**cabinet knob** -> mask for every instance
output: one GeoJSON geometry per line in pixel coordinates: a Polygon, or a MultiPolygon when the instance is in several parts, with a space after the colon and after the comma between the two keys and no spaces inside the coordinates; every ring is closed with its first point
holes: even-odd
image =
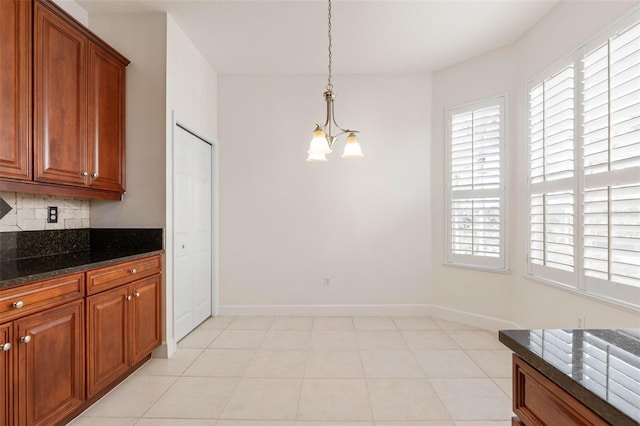
{"type": "Polygon", "coordinates": [[[134,295],[137,299],[138,298],[142,295],[138,292],[135,292],[134,295]]]}
{"type": "Polygon", "coordinates": [[[21,337],[20,342],[25,343],[29,343],[31,340],[32,339],[30,335],[26,335],[26,336],[21,337]]]}
{"type": "Polygon", "coordinates": [[[24,306],[24,302],[22,301],[18,301],[13,303],[12,302],[12,307],[16,309],[19,309],[23,307],[24,306]]]}
{"type": "Polygon", "coordinates": [[[98,173],[96,172],[95,172],[91,174],[91,177],[95,179],[96,178],[98,177],[98,173]]]}
{"type": "Polygon", "coordinates": [[[4,352],[5,350],[5,352],[10,350],[11,346],[11,344],[9,343],[4,343],[1,347],[4,352]]]}
{"type": "Polygon", "coordinates": [[[130,270],[131,275],[132,274],[136,274],[137,272],[138,271],[134,268],[130,270]]]}
{"type": "Polygon", "coordinates": [[[81,177],[82,176],[86,176],[84,177],[88,176],[88,172],[87,171],[84,171],[80,172],[81,177]]]}
{"type": "Polygon", "coordinates": [[[128,301],[132,300],[132,296],[131,295],[127,295],[126,297],[125,295],[125,300],[128,301]]]}

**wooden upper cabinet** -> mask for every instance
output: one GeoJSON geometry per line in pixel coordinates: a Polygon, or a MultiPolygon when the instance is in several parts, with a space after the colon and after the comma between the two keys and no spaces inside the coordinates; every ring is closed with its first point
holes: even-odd
{"type": "Polygon", "coordinates": [[[89,47],[88,104],[88,136],[89,184],[91,188],[120,192],[124,192],[125,148],[124,142],[125,122],[125,66],[102,48],[92,43],[89,47]]]}
{"type": "Polygon", "coordinates": [[[0,136],[0,177],[22,180],[31,180],[31,25],[31,2],[18,0],[1,0],[0,5],[0,136]]]}
{"type": "Polygon", "coordinates": [[[87,106],[86,99],[87,55],[88,41],[82,34],[47,8],[36,1],[34,12],[34,164],[36,181],[81,186],[86,186],[87,179],[86,144],[86,128],[87,106]]]}
{"type": "Polygon", "coordinates": [[[0,191],[37,193],[88,198],[119,199],[124,192],[125,168],[125,80],[127,59],[49,0],[0,0],[0,191]]]}

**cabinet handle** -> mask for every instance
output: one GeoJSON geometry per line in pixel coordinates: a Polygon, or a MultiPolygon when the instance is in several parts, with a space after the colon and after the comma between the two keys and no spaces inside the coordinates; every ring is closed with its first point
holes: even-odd
{"type": "Polygon", "coordinates": [[[130,270],[131,275],[132,274],[136,274],[137,272],[138,271],[134,268],[130,270]]]}
{"type": "Polygon", "coordinates": [[[81,174],[80,175],[85,177],[88,176],[88,172],[87,171],[83,171],[79,173],[81,174]]]}
{"type": "Polygon", "coordinates": [[[19,309],[23,307],[24,306],[24,302],[22,301],[18,301],[13,303],[12,302],[12,307],[16,309],[19,309]]]}
{"type": "Polygon", "coordinates": [[[10,350],[11,346],[11,344],[10,343],[6,343],[1,346],[1,347],[4,352],[5,350],[5,352],[10,350]]]}
{"type": "Polygon", "coordinates": [[[26,336],[21,337],[20,342],[25,343],[29,343],[31,340],[32,339],[30,335],[26,335],[26,336]]]}
{"type": "Polygon", "coordinates": [[[129,301],[133,298],[132,297],[131,295],[127,295],[126,297],[125,295],[125,300],[128,301],[129,301]]]}
{"type": "Polygon", "coordinates": [[[134,295],[137,299],[138,298],[142,295],[138,292],[135,292],[134,295]]]}
{"type": "Polygon", "coordinates": [[[96,172],[95,172],[91,174],[91,177],[94,179],[98,177],[98,173],[96,172]]]}

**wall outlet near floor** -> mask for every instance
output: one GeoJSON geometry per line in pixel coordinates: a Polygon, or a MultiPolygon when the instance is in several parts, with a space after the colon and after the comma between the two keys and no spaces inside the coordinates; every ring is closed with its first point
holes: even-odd
{"type": "Polygon", "coordinates": [[[586,316],[580,313],[577,313],[576,315],[576,319],[575,326],[576,324],[576,329],[585,329],[586,325],[585,326],[586,320],[586,316]]]}
{"type": "Polygon", "coordinates": [[[331,277],[329,276],[325,276],[323,282],[325,287],[330,287],[332,286],[331,277]]]}
{"type": "Polygon", "coordinates": [[[47,223],[58,223],[58,207],[56,206],[48,206],[47,209],[47,223]]]}

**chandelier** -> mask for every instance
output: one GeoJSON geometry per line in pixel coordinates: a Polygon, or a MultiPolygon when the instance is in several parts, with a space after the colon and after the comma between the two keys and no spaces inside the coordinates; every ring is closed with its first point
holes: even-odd
{"type": "Polygon", "coordinates": [[[326,119],[323,125],[317,124],[309,147],[307,161],[312,162],[327,162],[326,154],[331,153],[333,144],[338,137],[347,133],[346,143],[342,158],[358,158],[363,156],[356,134],[358,130],[345,129],[339,126],[336,122],[334,115],[334,105],[335,93],[333,92],[332,77],[332,46],[331,23],[331,0],[328,1],[328,81],[324,95],[327,111],[326,119]],[[334,135],[332,133],[334,125],[339,132],[334,135]]]}

